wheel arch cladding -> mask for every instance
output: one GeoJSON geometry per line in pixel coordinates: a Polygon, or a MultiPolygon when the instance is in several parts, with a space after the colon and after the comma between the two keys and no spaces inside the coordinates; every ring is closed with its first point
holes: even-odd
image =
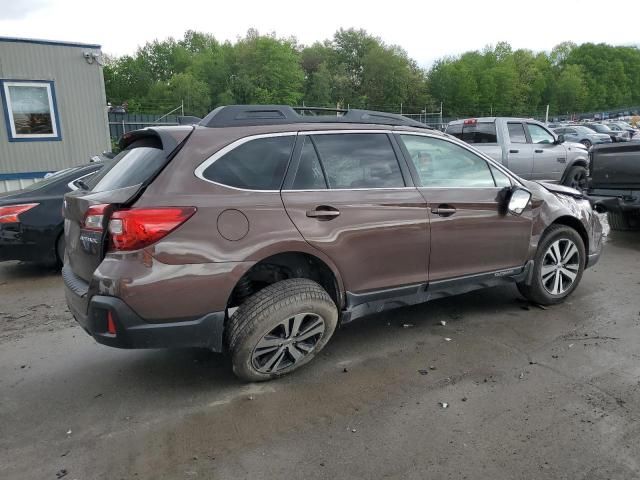
{"type": "Polygon", "coordinates": [[[297,252],[285,252],[272,255],[261,260],[254,265],[238,280],[228,300],[227,307],[235,307],[240,305],[245,299],[267,286],[283,280],[294,278],[305,278],[315,281],[325,289],[336,305],[339,311],[343,305],[340,282],[336,272],[323,260],[309,253],[295,251],[297,252]]]}

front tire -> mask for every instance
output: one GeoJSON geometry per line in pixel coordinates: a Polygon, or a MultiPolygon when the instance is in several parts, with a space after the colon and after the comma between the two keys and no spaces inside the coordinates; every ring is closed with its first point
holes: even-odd
{"type": "Polygon", "coordinates": [[[531,284],[527,285],[523,282],[516,284],[520,292],[530,302],[542,305],[551,305],[561,303],[574,291],[581,279],[584,270],[586,257],[584,242],[576,230],[563,225],[552,225],[545,234],[538,246],[534,262],[531,284]]]}
{"type": "Polygon", "coordinates": [[[578,165],[570,168],[564,181],[564,185],[581,191],[586,187],[587,175],[587,169],[582,166],[578,165]]]}
{"type": "Polygon", "coordinates": [[[324,289],[316,282],[306,279],[289,279],[267,286],[247,299],[238,309],[228,322],[228,346],[231,356],[234,373],[241,379],[252,382],[269,380],[289,373],[303,366],[322,350],[333,334],[337,325],[338,313],[335,303],[324,289]]]}
{"type": "Polygon", "coordinates": [[[588,149],[592,146],[592,142],[590,140],[586,139],[583,140],[579,142],[582,144],[588,149]]]}

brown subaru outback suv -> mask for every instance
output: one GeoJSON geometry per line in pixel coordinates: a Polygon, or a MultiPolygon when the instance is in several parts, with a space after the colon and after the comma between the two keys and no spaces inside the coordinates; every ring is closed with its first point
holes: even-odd
{"type": "Polygon", "coordinates": [[[561,302],[577,288],[585,268],[597,262],[601,249],[601,225],[586,199],[575,189],[524,181],[469,145],[400,116],[357,110],[328,113],[281,106],[226,106],[213,111],[197,125],[146,129],[124,134],[119,155],[92,179],[88,189],[67,193],[64,204],[66,251],[63,273],[68,304],[76,320],[101,344],[124,348],[201,347],[230,354],[236,375],[248,381],[266,380],[291,372],[311,360],[328,342],[338,325],[368,314],[513,281],[528,300],[545,305],[561,302]]]}

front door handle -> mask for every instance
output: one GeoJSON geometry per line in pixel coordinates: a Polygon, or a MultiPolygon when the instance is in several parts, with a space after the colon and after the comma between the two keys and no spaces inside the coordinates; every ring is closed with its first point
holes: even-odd
{"type": "Polygon", "coordinates": [[[509,150],[509,153],[519,153],[519,150],[517,149],[513,149],[509,150]]]}
{"type": "Polygon", "coordinates": [[[541,149],[537,149],[533,151],[536,153],[543,153],[543,150],[541,149]]]}
{"type": "Polygon", "coordinates": [[[340,211],[334,207],[326,206],[319,206],[312,210],[306,210],[306,216],[312,218],[317,218],[323,220],[329,220],[336,217],[340,215],[340,211]]]}
{"type": "Polygon", "coordinates": [[[431,212],[440,216],[447,217],[452,215],[456,213],[456,208],[446,204],[442,204],[437,207],[431,209],[431,212]]]}

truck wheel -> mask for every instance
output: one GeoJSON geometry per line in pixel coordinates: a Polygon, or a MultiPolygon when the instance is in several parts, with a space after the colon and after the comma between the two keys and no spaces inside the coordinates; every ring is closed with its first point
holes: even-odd
{"type": "Polygon", "coordinates": [[[570,168],[567,174],[563,183],[566,186],[582,191],[586,186],[587,174],[587,170],[585,167],[577,165],[570,168]]]}
{"type": "Polygon", "coordinates": [[[588,150],[592,145],[591,141],[587,139],[583,139],[585,140],[581,140],[580,143],[584,145],[588,150]]]}
{"type": "Polygon", "coordinates": [[[542,305],[550,305],[560,303],[575,290],[581,279],[585,264],[585,247],[581,236],[572,228],[562,225],[552,225],[547,231],[539,244],[534,261],[532,280],[530,286],[522,282],[517,284],[520,293],[531,302],[542,305]]]}
{"type": "Polygon", "coordinates": [[[326,344],[334,333],[338,319],[338,312],[335,304],[326,291],[316,282],[306,279],[289,279],[267,286],[247,299],[238,309],[231,318],[228,325],[228,345],[232,360],[233,370],[238,377],[247,381],[266,381],[290,373],[309,362],[326,344]]]}
{"type": "Polygon", "coordinates": [[[622,212],[607,212],[607,218],[609,225],[612,230],[621,231],[636,230],[640,229],[640,217],[638,217],[638,220],[634,222],[635,219],[631,218],[631,216],[622,212]]]}

